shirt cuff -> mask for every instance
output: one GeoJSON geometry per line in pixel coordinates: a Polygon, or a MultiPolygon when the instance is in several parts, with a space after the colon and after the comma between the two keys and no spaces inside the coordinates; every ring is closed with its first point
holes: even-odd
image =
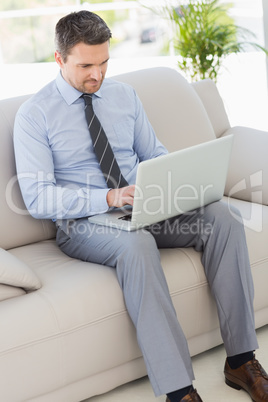
{"type": "Polygon", "coordinates": [[[91,190],[91,194],[90,211],[89,215],[93,215],[103,213],[108,211],[109,207],[107,203],[107,194],[110,189],[100,189],[96,190],[91,190]]]}

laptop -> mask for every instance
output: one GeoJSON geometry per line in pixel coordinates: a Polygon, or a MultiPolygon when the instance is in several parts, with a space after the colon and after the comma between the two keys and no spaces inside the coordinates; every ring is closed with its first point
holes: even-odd
{"type": "Polygon", "coordinates": [[[233,134],[228,136],[203,143],[162,156],[139,163],[137,173],[133,207],[128,206],[121,208],[116,208],[105,213],[95,215],[88,218],[89,222],[97,224],[129,231],[137,230],[142,228],[178,215],[193,211],[201,207],[221,199],[224,191],[233,139],[233,134]]]}

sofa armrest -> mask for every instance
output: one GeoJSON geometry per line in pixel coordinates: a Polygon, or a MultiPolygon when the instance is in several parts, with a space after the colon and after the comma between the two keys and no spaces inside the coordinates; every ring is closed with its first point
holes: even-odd
{"type": "Polygon", "coordinates": [[[224,135],[234,134],[234,140],[225,190],[225,195],[231,197],[240,199],[265,205],[268,205],[268,160],[267,156],[268,144],[268,132],[245,127],[235,127],[227,130],[224,135]]]}

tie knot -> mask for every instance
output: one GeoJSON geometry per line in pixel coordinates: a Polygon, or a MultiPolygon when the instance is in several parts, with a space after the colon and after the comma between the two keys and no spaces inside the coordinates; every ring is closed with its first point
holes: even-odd
{"type": "Polygon", "coordinates": [[[92,94],[85,93],[81,96],[84,98],[85,103],[87,106],[92,105],[92,94]]]}

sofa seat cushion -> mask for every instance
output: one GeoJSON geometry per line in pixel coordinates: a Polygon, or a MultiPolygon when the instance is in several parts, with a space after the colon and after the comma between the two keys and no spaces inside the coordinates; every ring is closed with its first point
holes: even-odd
{"type": "MultiPolygon", "coordinates": [[[[123,295],[118,283],[115,270],[109,267],[85,262],[71,258],[60,251],[54,240],[50,240],[10,250],[10,252],[34,269],[42,284],[42,288],[30,297],[41,298],[46,301],[56,320],[55,330],[66,331],[71,331],[84,325],[93,325],[103,320],[111,319],[116,316],[127,315],[123,295]]],[[[197,335],[201,329],[197,323],[187,319],[184,307],[180,304],[179,300],[189,293],[189,307],[194,315],[199,305],[201,295],[204,289],[208,297],[206,277],[201,262],[201,254],[190,249],[161,249],[161,257],[163,266],[171,293],[178,308],[178,313],[184,323],[185,329],[189,337],[197,335]],[[198,292],[198,298],[194,298],[198,292]]],[[[219,324],[214,321],[213,328],[219,324]]],[[[206,325],[203,321],[200,325],[206,325]]]]}

